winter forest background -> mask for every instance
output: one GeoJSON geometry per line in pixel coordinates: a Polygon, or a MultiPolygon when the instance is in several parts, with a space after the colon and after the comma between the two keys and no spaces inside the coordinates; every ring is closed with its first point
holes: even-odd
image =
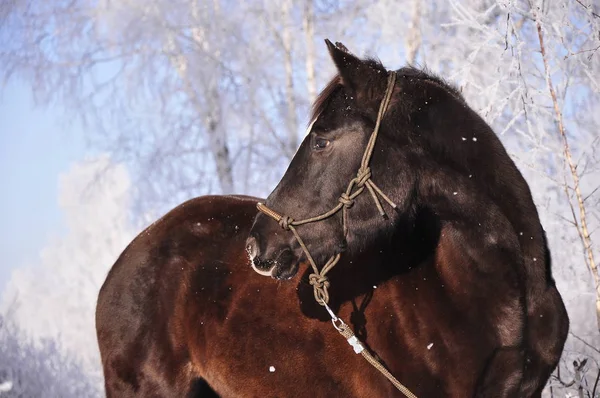
{"type": "Polygon", "coordinates": [[[553,273],[570,313],[571,329],[561,364],[546,388],[547,397],[600,397],[600,291],[598,274],[600,210],[600,7],[598,0],[259,0],[244,2],[225,0],[52,0],[2,0],[0,10],[0,90],[16,81],[26,84],[40,107],[60,107],[66,120],[75,125],[97,155],[80,160],[60,176],[58,199],[67,227],[48,242],[34,262],[14,269],[0,295],[0,397],[89,397],[103,395],[102,376],[94,328],[95,300],[108,270],[122,249],[144,226],[186,199],[209,193],[240,193],[265,196],[279,179],[305,132],[310,103],[334,72],[322,39],[342,42],[354,53],[379,57],[390,70],[408,63],[426,67],[458,86],[470,104],[493,126],[530,184],[546,230],[553,257],[553,273]]]}

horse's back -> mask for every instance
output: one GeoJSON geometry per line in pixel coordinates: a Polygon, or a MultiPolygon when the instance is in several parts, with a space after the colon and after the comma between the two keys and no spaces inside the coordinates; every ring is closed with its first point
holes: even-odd
{"type": "Polygon", "coordinates": [[[96,327],[104,371],[107,396],[209,396],[211,390],[198,376],[190,361],[190,355],[183,341],[175,341],[173,337],[178,337],[172,321],[180,311],[178,306],[181,287],[186,285],[188,276],[202,261],[201,257],[208,245],[213,245],[219,237],[226,238],[230,231],[223,232],[223,225],[230,225],[235,230],[235,220],[241,218],[250,220],[255,212],[256,199],[240,196],[207,196],[190,200],[175,208],[138,235],[123,252],[110,271],[99,293],[96,314],[96,327]]]}

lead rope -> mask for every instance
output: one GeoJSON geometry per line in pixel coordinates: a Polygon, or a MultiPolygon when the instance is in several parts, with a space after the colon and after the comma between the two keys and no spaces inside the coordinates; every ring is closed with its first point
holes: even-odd
{"type": "Polygon", "coordinates": [[[334,215],[341,210],[343,231],[345,237],[347,232],[347,211],[354,204],[355,198],[361,194],[366,187],[376,206],[381,216],[386,215],[379,198],[380,197],[395,209],[397,205],[371,180],[371,171],[369,166],[382,119],[387,109],[392,96],[396,77],[396,72],[391,71],[388,77],[387,89],[379,109],[375,127],[370,137],[361,161],[361,165],[356,176],[349,183],[346,190],[341,195],[336,206],[330,210],[320,215],[302,220],[295,220],[290,217],[278,213],[261,203],[257,203],[257,209],[266,215],[272,218],[284,229],[292,232],[306,256],[313,270],[309,277],[309,281],[313,288],[315,300],[327,310],[332,319],[332,323],[335,328],[348,342],[354,349],[355,353],[360,354],[374,367],[381,373],[401,392],[408,398],[417,398],[410,390],[403,385],[368,351],[354,334],[351,328],[339,318],[335,314],[328,305],[329,299],[328,290],[330,283],[326,275],[338,262],[341,256],[340,252],[329,259],[320,271],[302,239],[298,233],[295,227],[301,225],[321,221],[334,215]]]}
{"type": "Polygon", "coordinates": [[[356,354],[360,354],[374,367],[381,373],[402,393],[409,398],[418,398],[410,390],[401,383],[366,349],[360,341],[354,334],[351,328],[339,318],[334,313],[326,303],[325,307],[332,319],[332,324],[342,336],[346,338],[348,342],[353,348],[356,354]]]}

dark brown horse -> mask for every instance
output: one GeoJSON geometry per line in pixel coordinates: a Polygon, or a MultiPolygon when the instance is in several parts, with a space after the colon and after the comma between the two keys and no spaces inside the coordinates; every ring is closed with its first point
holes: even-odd
{"type": "MultiPolygon", "coordinates": [[[[398,205],[396,209],[383,205],[388,218],[380,217],[367,192],[345,203],[347,215],[345,234],[339,212],[326,220],[296,228],[319,266],[334,254],[342,253],[340,262],[328,273],[330,305],[385,368],[419,397],[466,397],[537,396],[560,357],[569,322],[550,273],[550,256],[529,188],[492,131],[466,104],[456,91],[437,78],[413,69],[400,69],[397,75],[389,107],[383,117],[370,166],[373,181],[398,205]]],[[[212,196],[194,199],[177,207],[140,234],[124,251],[108,275],[98,298],[96,323],[108,397],[148,396],[343,397],[377,397],[402,396],[391,383],[351,348],[332,326],[327,311],[314,300],[305,258],[292,234],[261,213],[257,217],[256,198],[233,196],[212,196]],[[294,281],[271,281],[258,273],[281,279],[292,279],[300,269],[303,275],[294,281]]],[[[316,215],[332,207],[355,174],[377,118],[377,110],[386,90],[388,73],[378,62],[360,60],[343,50],[328,45],[340,73],[324,91],[314,110],[315,122],[279,185],[264,203],[275,210],[298,219],[316,215]]]]}
{"type": "MultiPolygon", "coordinates": [[[[466,103],[458,91],[438,78],[408,67],[391,74],[378,61],[356,59],[344,46],[326,43],[339,73],[320,96],[314,108],[311,128],[281,181],[267,199],[252,228],[247,247],[258,272],[278,278],[293,278],[300,258],[311,255],[318,265],[340,253],[366,269],[360,279],[368,279],[371,274],[389,275],[383,280],[391,295],[387,296],[378,288],[365,312],[370,347],[382,355],[390,371],[420,395],[519,397],[538,396],[559,359],[568,330],[568,317],[551,275],[550,257],[545,237],[528,185],[489,126],[466,103]],[[385,262],[359,262],[360,253],[377,251],[389,253],[385,262]],[[386,217],[380,216],[365,188],[369,190],[377,205],[381,196],[396,207],[392,208],[382,201],[386,217]],[[316,222],[302,222],[335,207],[343,210],[316,222]],[[394,334],[386,343],[370,343],[376,335],[394,334]],[[437,393],[426,390],[435,384],[437,393]]],[[[353,298],[337,295],[339,305],[353,298]]],[[[327,283],[341,284],[332,274],[327,283]]]]}

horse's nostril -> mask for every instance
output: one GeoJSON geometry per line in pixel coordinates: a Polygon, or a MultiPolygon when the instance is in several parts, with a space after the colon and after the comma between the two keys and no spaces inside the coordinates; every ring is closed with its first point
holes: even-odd
{"type": "Polygon", "coordinates": [[[248,255],[251,260],[255,259],[258,253],[258,246],[255,238],[251,236],[247,239],[246,246],[246,250],[248,255]]]}

